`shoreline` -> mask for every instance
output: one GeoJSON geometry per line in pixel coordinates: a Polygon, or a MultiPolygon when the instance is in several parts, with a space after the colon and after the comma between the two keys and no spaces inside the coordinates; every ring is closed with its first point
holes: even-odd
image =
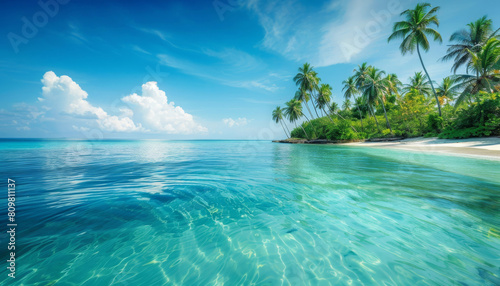
{"type": "Polygon", "coordinates": [[[395,149],[428,153],[432,153],[486,159],[500,161],[500,137],[496,136],[494,137],[488,137],[461,139],[449,139],[427,138],[421,137],[404,139],[400,138],[394,138],[387,140],[377,140],[367,141],[349,142],[321,140],[312,140],[308,141],[304,139],[298,140],[277,140],[272,142],[294,144],[313,144],[349,146],[395,149]]]}

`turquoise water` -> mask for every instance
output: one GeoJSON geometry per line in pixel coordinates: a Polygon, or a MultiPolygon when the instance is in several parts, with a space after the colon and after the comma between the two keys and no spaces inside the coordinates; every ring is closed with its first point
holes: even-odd
{"type": "MultiPolygon", "coordinates": [[[[402,151],[350,147],[294,145],[246,141],[109,141],[95,142],[73,141],[0,141],[1,179],[14,178],[17,184],[17,270],[15,279],[7,277],[6,262],[0,282],[5,285],[349,285],[498,285],[500,281],[500,162],[447,156],[427,155],[402,151]]],[[[0,247],[3,259],[8,256],[6,234],[2,232],[0,247]]],[[[2,216],[6,219],[6,208],[2,207],[2,216]]]]}

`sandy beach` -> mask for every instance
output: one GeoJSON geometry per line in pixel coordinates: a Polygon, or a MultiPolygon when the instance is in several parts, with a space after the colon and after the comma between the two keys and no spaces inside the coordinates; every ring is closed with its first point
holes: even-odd
{"type": "Polygon", "coordinates": [[[357,146],[383,148],[393,148],[430,153],[442,153],[446,154],[480,158],[500,161],[500,137],[471,138],[467,139],[449,139],[427,138],[421,137],[388,142],[365,142],[341,143],[341,145],[357,146]]]}

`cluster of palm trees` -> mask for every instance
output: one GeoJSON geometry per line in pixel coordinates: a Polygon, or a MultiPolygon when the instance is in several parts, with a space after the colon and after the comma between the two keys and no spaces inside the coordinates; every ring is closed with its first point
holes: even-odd
{"type": "Polygon", "coordinates": [[[387,41],[399,38],[403,39],[400,48],[402,54],[417,52],[424,71],[428,79],[427,83],[431,88],[436,100],[440,117],[442,115],[441,104],[443,100],[450,101],[454,99],[450,95],[457,93],[461,90],[459,97],[455,101],[456,108],[468,97],[475,95],[481,91],[494,92],[500,82],[500,42],[498,33],[500,29],[493,30],[492,21],[485,16],[467,25],[468,29],[463,29],[452,34],[449,41],[455,44],[450,44],[447,53],[441,60],[443,61],[454,60],[452,67],[453,75],[444,79],[440,87],[436,90],[422,59],[420,51],[420,46],[425,51],[429,51],[429,43],[428,36],[441,43],[442,37],[432,26],[439,27],[439,21],[436,14],[440,7],[431,8],[429,3],[419,3],[415,8],[406,10],[400,14],[407,19],[394,23],[393,32],[387,41]],[[455,75],[457,71],[462,66],[466,66],[466,74],[455,75]],[[468,72],[473,72],[472,76],[468,72]]]}
{"type": "MultiPolygon", "coordinates": [[[[293,79],[298,88],[293,99],[287,102],[285,108],[277,107],[273,112],[273,119],[276,123],[280,122],[284,127],[283,120],[285,116],[291,123],[295,123],[303,117],[305,117],[308,123],[312,125],[311,120],[315,118],[308,103],[311,103],[317,119],[320,115],[328,117],[333,124],[334,122],[330,116],[335,113],[336,105],[331,106],[332,87],[327,84],[321,84],[317,73],[309,63],[305,63],[302,67],[299,68],[297,75],[293,79]],[[308,111],[310,117],[303,113],[302,105],[304,105],[308,111]]],[[[306,131],[301,125],[303,131],[307,138],[310,138],[306,131]]],[[[288,132],[287,136],[291,136],[290,132],[288,132]]]]}
{"type": "Polygon", "coordinates": [[[367,63],[363,63],[354,70],[354,75],[342,82],[345,101],[349,101],[353,97],[356,103],[355,105],[360,115],[362,129],[364,130],[363,121],[363,114],[360,107],[365,106],[373,117],[380,132],[380,129],[378,121],[374,111],[376,105],[380,104],[382,107],[384,112],[387,128],[393,133],[388,119],[385,104],[387,97],[398,91],[401,83],[395,74],[386,74],[386,72],[372,66],[367,65],[367,63]]]}
{"type": "MultiPolygon", "coordinates": [[[[432,106],[437,106],[438,115],[442,116],[442,105],[448,105],[454,103],[455,109],[465,102],[470,103],[472,98],[483,92],[491,92],[500,91],[500,50],[499,29],[493,30],[492,21],[485,16],[472,23],[468,24],[466,29],[455,32],[450,38],[450,43],[447,53],[441,60],[446,61],[453,60],[452,70],[454,74],[443,79],[442,83],[435,88],[432,80],[422,60],[421,50],[426,51],[430,49],[429,39],[442,43],[442,37],[436,29],[439,25],[437,14],[439,7],[432,7],[427,3],[418,3],[415,8],[406,10],[401,13],[405,20],[394,23],[392,34],[388,37],[388,41],[401,39],[400,50],[403,55],[417,53],[424,72],[417,72],[410,79],[408,84],[403,85],[396,74],[389,74],[364,62],[354,70],[354,74],[342,82],[344,99],[343,110],[357,110],[363,131],[363,115],[365,110],[374,118],[377,128],[381,132],[376,115],[376,110],[382,108],[388,130],[393,133],[387,114],[386,105],[388,98],[400,98],[407,94],[419,94],[429,98],[428,103],[432,106]],[[465,68],[465,74],[455,74],[460,68],[465,68]]],[[[305,63],[293,79],[298,88],[294,98],[286,103],[286,108],[277,107],[273,112],[273,118],[277,123],[281,121],[284,131],[286,126],[283,122],[285,116],[290,122],[295,123],[304,116],[315,132],[311,120],[315,118],[312,111],[318,119],[320,115],[328,117],[334,124],[333,115],[344,119],[341,114],[337,112],[337,106],[335,102],[331,102],[332,92],[331,86],[327,84],[321,84],[318,75],[310,64],[305,63]],[[305,115],[302,110],[302,105],[306,106],[309,116],[305,115]],[[312,101],[312,109],[308,105],[312,101]]],[[[310,138],[305,129],[301,126],[306,138],[310,138]]],[[[400,100],[396,104],[403,104],[400,100]]]]}

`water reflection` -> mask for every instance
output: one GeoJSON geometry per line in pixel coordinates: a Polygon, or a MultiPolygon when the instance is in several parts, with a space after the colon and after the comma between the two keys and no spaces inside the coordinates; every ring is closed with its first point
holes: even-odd
{"type": "Polygon", "coordinates": [[[69,285],[150,284],[204,285],[208,284],[313,285],[373,284],[388,285],[412,285],[420,283],[445,285],[463,283],[471,285],[495,283],[499,270],[496,255],[500,248],[500,239],[493,235],[500,224],[498,212],[500,189],[494,178],[482,179],[500,169],[493,163],[461,158],[433,157],[428,159],[429,165],[402,163],[395,154],[383,155],[381,150],[368,150],[344,147],[274,144],[267,142],[177,142],[155,141],[71,142],[25,142],[17,146],[0,142],[0,156],[10,167],[0,166],[3,173],[16,175],[22,199],[19,203],[19,219],[24,225],[19,234],[23,263],[19,264],[20,283],[26,284],[63,282],[69,285]],[[447,164],[463,164],[483,175],[467,176],[455,170],[451,172],[433,166],[437,161],[447,164]],[[70,150],[92,150],[90,153],[70,150]]]}

